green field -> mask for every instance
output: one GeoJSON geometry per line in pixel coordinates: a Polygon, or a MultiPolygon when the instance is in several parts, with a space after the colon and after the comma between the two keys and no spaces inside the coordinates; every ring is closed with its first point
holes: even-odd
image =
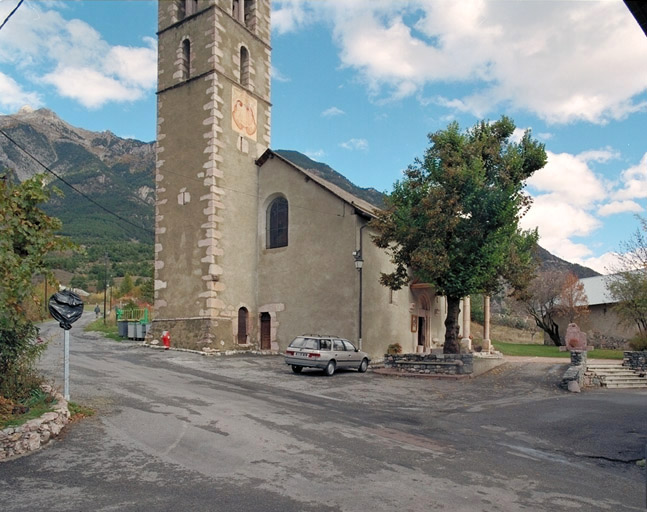
{"type": "MultiPolygon", "coordinates": [[[[494,348],[505,355],[516,356],[553,357],[571,358],[569,351],[560,351],[558,346],[548,346],[536,344],[518,344],[493,341],[494,348]]],[[[594,349],[587,354],[589,359],[623,359],[623,350],[594,349]]]]}

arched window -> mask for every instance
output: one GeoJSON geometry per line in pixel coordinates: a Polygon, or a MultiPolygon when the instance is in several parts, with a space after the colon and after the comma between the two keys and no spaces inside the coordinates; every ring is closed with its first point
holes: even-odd
{"type": "Polygon", "coordinates": [[[197,8],[198,0],[185,0],[185,8],[186,16],[189,16],[196,13],[197,12],[197,8]]]}
{"type": "Polygon", "coordinates": [[[246,344],[247,340],[248,332],[247,333],[248,325],[248,311],[245,307],[241,307],[238,311],[238,335],[237,333],[238,344],[246,344]]]}
{"type": "Polygon", "coordinates": [[[255,11],[255,0],[244,0],[244,15],[243,19],[244,25],[248,28],[253,31],[255,28],[255,18],[256,20],[255,11]]]}
{"type": "Polygon", "coordinates": [[[240,51],[240,82],[242,86],[249,87],[249,52],[245,46],[241,46],[240,51]]]}
{"type": "Polygon", "coordinates": [[[186,80],[190,77],[191,55],[191,44],[189,39],[185,39],[182,43],[182,57],[181,61],[182,79],[186,80]]]}
{"type": "Polygon", "coordinates": [[[267,248],[271,249],[274,248],[284,247],[288,245],[288,201],[283,197],[277,197],[269,206],[267,212],[267,248]]]}

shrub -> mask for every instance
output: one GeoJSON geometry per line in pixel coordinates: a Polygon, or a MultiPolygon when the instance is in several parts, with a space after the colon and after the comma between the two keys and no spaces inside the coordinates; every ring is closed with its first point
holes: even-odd
{"type": "Polygon", "coordinates": [[[628,342],[632,350],[636,351],[640,351],[647,350],[647,335],[638,335],[628,342]]]}
{"type": "Polygon", "coordinates": [[[0,395],[15,401],[21,401],[28,400],[34,391],[40,388],[43,380],[35,367],[36,362],[46,347],[45,343],[39,342],[38,329],[33,324],[29,323],[15,328],[7,328],[0,325],[0,395]]]}
{"type": "Polygon", "coordinates": [[[400,354],[402,351],[402,347],[399,343],[396,343],[388,345],[387,350],[387,354],[395,355],[396,354],[400,354]]]}

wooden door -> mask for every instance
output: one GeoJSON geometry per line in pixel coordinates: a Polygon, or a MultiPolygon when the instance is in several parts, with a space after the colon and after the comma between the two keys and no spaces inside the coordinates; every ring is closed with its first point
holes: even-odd
{"type": "Polygon", "coordinates": [[[271,350],[271,317],[269,313],[263,312],[265,313],[261,313],[260,320],[260,330],[261,346],[261,350],[271,350]]]}

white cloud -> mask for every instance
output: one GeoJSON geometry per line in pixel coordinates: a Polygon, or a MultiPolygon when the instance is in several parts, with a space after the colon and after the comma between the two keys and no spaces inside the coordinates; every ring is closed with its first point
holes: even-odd
{"type": "Polygon", "coordinates": [[[309,151],[308,151],[303,152],[310,158],[316,161],[322,158],[326,155],[325,151],[322,149],[317,149],[319,150],[309,151]]]}
{"type": "Polygon", "coordinates": [[[610,203],[603,205],[598,211],[599,216],[607,216],[620,213],[624,213],[628,212],[633,213],[639,213],[643,211],[643,208],[637,203],[633,201],[627,200],[622,201],[614,201],[610,203]]]}
{"type": "Polygon", "coordinates": [[[547,151],[548,160],[546,166],[531,176],[527,181],[528,186],[540,193],[547,193],[557,202],[563,202],[580,207],[589,207],[594,203],[605,199],[607,192],[602,182],[589,167],[586,161],[579,156],[566,153],[557,154],[547,151]]]}
{"type": "Polygon", "coordinates": [[[144,89],[150,89],[155,87],[157,79],[157,49],[155,40],[146,37],[146,41],[149,46],[136,48],[131,47],[117,46],[111,48],[105,60],[103,68],[106,72],[115,77],[124,83],[144,89]]]}
{"type": "Polygon", "coordinates": [[[44,81],[55,86],[61,96],[76,100],[87,108],[98,108],[110,101],[130,101],[138,99],[143,93],[141,89],[127,87],[122,83],[93,69],[85,68],[75,68],[68,67],[58,69],[44,76],[44,81]]]}
{"type": "Polygon", "coordinates": [[[323,111],[321,114],[324,117],[332,117],[345,114],[345,112],[337,107],[333,106],[323,111]]]}
{"type": "Polygon", "coordinates": [[[343,66],[357,70],[373,95],[397,98],[420,92],[428,84],[467,83],[480,87],[473,92],[453,97],[436,97],[438,104],[482,117],[503,107],[528,111],[550,122],[565,123],[580,120],[599,123],[622,118],[633,112],[647,109],[647,102],[636,100],[637,96],[647,90],[647,68],[635,64],[647,61],[647,42],[641,30],[622,1],[549,2],[498,2],[483,0],[464,0],[457,2],[434,0],[414,0],[394,2],[383,0],[330,0],[323,2],[278,1],[274,13],[275,28],[280,33],[304,27],[313,20],[331,22],[343,66]]]}
{"type": "Polygon", "coordinates": [[[621,173],[621,181],[623,184],[623,188],[614,194],[614,198],[619,200],[630,199],[638,199],[647,198],[647,153],[645,153],[642,158],[639,164],[631,167],[621,173]]]}
{"type": "Polygon", "coordinates": [[[620,265],[620,261],[617,253],[611,252],[607,252],[598,257],[591,257],[577,260],[573,260],[573,262],[583,265],[605,275],[613,273],[620,265]]]}
{"type": "Polygon", "coordinates": [[[342,148],[350,150],[361,150],[365,151],[368,150],[368,141],[365,139],[352,138],[347,141],[340,144],[342,148]]]}
{"type": "Polygon", "coordinates": [[[289,82],[290,78],[281,73],[277,67],[273,65],[271,67],[271,78],[280,82],[289,82]]]}
{"type": "MultiPolygon", "coordinates": [[[[38,3],[25,3],[3,30],[3,41],[0,47],[0,63],[10,64],[20,71],[27,80],[53,85],[61,96],[73,99],[90,108],[98,108],[111,101],[120,102],[137,100],[155,88],[157,76],[157,52],[155,38],[145,38],[141,47],[112,46],[105,41],[99,32],[83,21],[76,19],[66,20],[61,14],[64,10],[58,2],[42,2],[38,3]]],[[[0,18],[7,10],[7,2],[0,2],[0,18]]]]}
{"type": "Polygon", "coordinates": [[[273,2],[273,8],[271,13],[272,23],[272,29],[280,34],[291,32],[303,26],[311,18],[308,16],[303,2],[298,0],[284,0],[279,2],[273,2]]]}
{"type": "Polygon", "coordinates": [[[25,92],[18,83],[10,77],[0,72],[0,107],[9,111],[12,112],[26,105],[36,108],[40,107],[42,104],[40,97],[35,93],[25,92]]]}

